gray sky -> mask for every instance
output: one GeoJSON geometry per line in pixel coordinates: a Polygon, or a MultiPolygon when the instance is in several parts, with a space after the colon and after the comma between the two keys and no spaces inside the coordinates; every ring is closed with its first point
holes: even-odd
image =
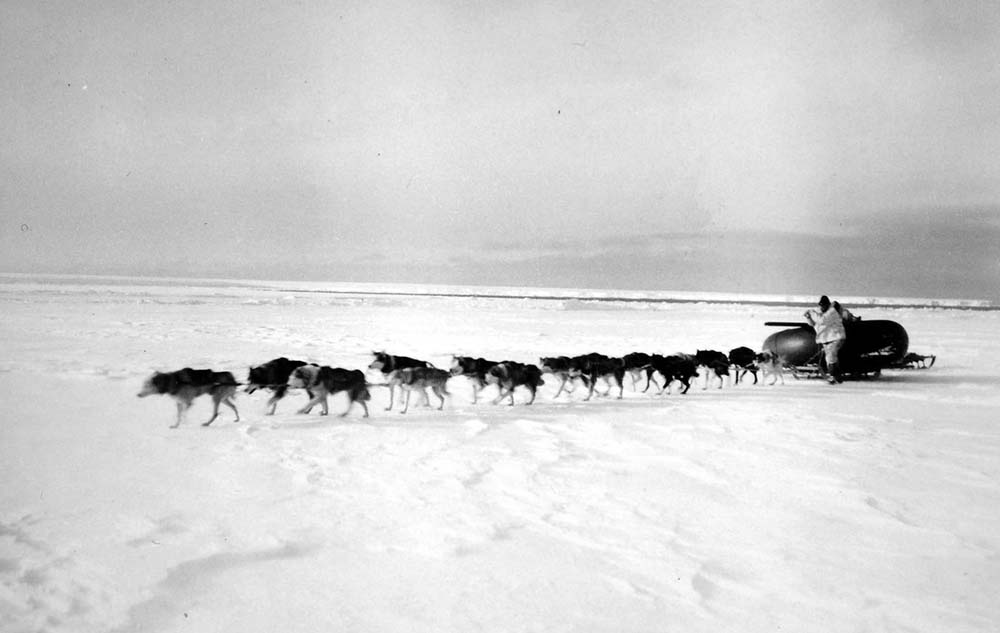
{"type": "Polygon", "coordinates": [[[660,2],[61,2],[0,1],[0,219],[0,270],[324,280],[523,285],[1000,299],[1000,5],[994,1],[660,2]]]}

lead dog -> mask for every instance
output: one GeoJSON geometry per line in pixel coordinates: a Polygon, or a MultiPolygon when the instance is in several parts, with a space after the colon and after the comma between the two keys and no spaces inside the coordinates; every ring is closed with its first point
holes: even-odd
{"type": "MultiPolygon", "coordinates": [[[[389,354],[383,351],[379,352],[372,352],[374,359],[367,369],[379,370],[383,375],[383,378],[387,380],[389,376],[394,370],[418,367],[433,367],[432,363],[404,356],[398,356],[389,354]]],[[[389,383],[389,394],[390,396],[389,405],[386,409],[387,411],[392,409],[394,398],[394,386],[389,383]]],[[[425,390],[421,391],[424,402],[429,404],[429,399],[425,390]]]]}
{"type": "Polygon", "coordinates": [[[171,428],[177,428],[195,399],[202,395],[211,395],[213,403],[213,415],[201,426],[208,426],[218,417],[220,402],[233,410],[236,416],[234,421],[239,422],[239,413],[232,399],[235,395],[238,384],[231,372],[216,372],[210,369],[198,369],[184,368],[173,372],[156,372],[145,381],[137,396],[141,398],[154,394],[169,395],[175,399],[177,407],[177,421],[171,428]]]}
{"type": "Polygon", "coordinates": [[[314,395],[306,405],[297,413],[307,415],[316,404],[321,404],[321,415],[328,415],[328,395],[345,392],[349,401],[349,406],[339,417],[344,417],[349,413],[355,402],[360,403],[364,411],[364,417],[370,417],[366,402],[371,399],[364,373],[359,370],[350,370],[325,366],[305,365],[295,369],[289,378],[289,387],[308,389],[314,395]]]}
{"type": "Polygon", "coordinates": [[[451,375],[448,371],[431,367],[413,367],[395,370],[389,374],[387,381],[390,386],[397,386],[406,393],[404,408],[400,413],[405,414],[408,409],[411,392],[415,390],[425,393],[427,388],[431,389],[440,400],[439,410],[443,409],[446,396],[450,395],[447,389],[447,381],[451,375]]]}
{"type": "MultiPolygon", "coordinates": [[[[288,389],[288,381],[293,371],[299,367],[306,365],[305,361],[291,360],[281,356],[262,365],[250,368],[247,381],[246,393],[251,394],[260,389],[268,389],[274,392],[272,396],[268,401],[265,415],[274,415],[277,403],[285,396],[288,389]]],[[[307,390],[308,395],[311,400],[314,395],[307,390]]]]}

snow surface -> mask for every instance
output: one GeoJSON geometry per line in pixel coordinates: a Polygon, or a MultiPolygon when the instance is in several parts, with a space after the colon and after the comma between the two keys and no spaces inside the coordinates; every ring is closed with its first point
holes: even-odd
{"type": "MultiPolygon", "coordinates": [[[[149,372],[190,366],[233,370],[241,380],[247,367],[281,355],[343,367],[366,368],[373,349],[425,358],[447,368],[452,353],[535,362],[539,356],[758,347],[771,331],[763,322],[797,320],[802,310],[779,306],[628,301],[327,294],[317,287],[86,281],[41,282],[0,279],[0,482],[0,631],[429,631],[637,631],[994,631],[1000,629],[1000,435],[996,421],[1000,404],[1000,312],[928,308],[868,308],[861,316],[897,320],[908,329],[912,351],[939,356],[930,370],[886,372],[880,380],[833,385],[788,377],[786,386],[743,385],[656,397],[626,388],[625,397],[582,402],[581,390],[555,401],[551,379],[533,406],[473,403],[466,379],[454,378],[445,411],[413,406],[407,415],[383,411],[388,392],[374,387],[371,419],[294,414],[306,397],[298,392],[280,403],[276,416],[263,416],[267,394],[239,395],[241,423],[227,410],[207,429],[208,399],[197,401],[184,425],[173,430],[174,404],[167,398],[135,398],[149,372]]],[[[340,395],[330,403],[333,414],[347,408],[340,395]]]]}

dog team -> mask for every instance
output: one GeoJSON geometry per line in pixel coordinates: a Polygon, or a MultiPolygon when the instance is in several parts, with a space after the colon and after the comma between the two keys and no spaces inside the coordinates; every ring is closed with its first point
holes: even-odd
{"type": "Polygon", "coordinates": [[[605,396],[617,387],[617,397],[622,399],[626,374],[630,376],[633,388],[645,377],[644,393],[654,386],[658,396],[668,392],[674,383],[680,383],[680,394],[687,393],[693,379],[701,372],[705,375],[705,389],[716,380],[721,389],[724,376],[732,376],[736,385],[749,372],[757,385],[759,371],[772,386],[780,379],[784,385],[782,363],[768,352],[758,353],[747,347],[737,347],[727,354],[711,350],[699,350],[694,354],[667,355],[631,353],[617,359],[596,353],[572,357],[543,357],[538,365],[509,361],[493,361],[466,356],[453,356],[450,371],[438,368],[426,361],[374,351],[374,359],[367,369],[382,373],[384,383],[368,383],[362,370],[329,367],[281,357],[250,369],[246,383],[238,383],[231,372],[186,368],[172,372],[156,372],[145,381],[137,396],[170,395],[176,400],[177,418],[172,428],[179,426],[196,397],[210,395],[213,403],[212,417],[202,425],[207,427],[217,418],[221,403],[231,408],[239,422],[239,413],[233,400],[240,385],[248,394],[264,388],[272,393],[267,403],[266,414],[273,415],[279,402],[290,389],[304,389],[310,399],[297,413],[306,414],[319,405],[322,416],[328,413],[328,397],[345,392],[349,402],[348,409],[341,416],[347,415],[355,403],[361,404],[365,417],[369,417],[370,386],[387,386],[389,390],[389,411],[393,408],[397,387],[402,401],[402,413],[408,412],[411,394],[415,391],[425,404],[430,405],[427,389],[431,390],[440,401],[438,410],[443,409],[449,378],[464,376],[472,383],[474,403],[478,402],[479,393],[489,385],[496,385],[499,393],[492,403],[497,404],[506,399],[513,405],[515,388],[520,387],[529,390],[530,398],[526,404],[534,403],[538,387],[544,384],[543,374],[550,374],[560,382],[554,398],[574,390],[578,380],[588,391],[585,401],[593,397],[598,380],[606,385],[605,396]],[[661,386],[655,379],[657,373],[663,381],[661,386]]]}

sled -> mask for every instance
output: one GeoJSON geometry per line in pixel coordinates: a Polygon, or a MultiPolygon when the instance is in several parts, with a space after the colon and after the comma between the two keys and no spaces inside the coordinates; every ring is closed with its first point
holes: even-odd
{"type": "MultiPolygon", "coordinates": [[[[856,377],[878,376],[883,369],[924,369],[933,365],[936,356],[908,353],[909,337],[904,327],[895,321],[885,320],[856,320],[845,324],[847,339],[839,354],[840,371],[846,377],[856,377]]],[[[803,322],[766,322],[765,325],[790,328],[772,334],[765,339],[762,348],[781,360],[795,378],[819,377],[824,375],[822,346],[816,343],[814,326],[803,322]]]]}

